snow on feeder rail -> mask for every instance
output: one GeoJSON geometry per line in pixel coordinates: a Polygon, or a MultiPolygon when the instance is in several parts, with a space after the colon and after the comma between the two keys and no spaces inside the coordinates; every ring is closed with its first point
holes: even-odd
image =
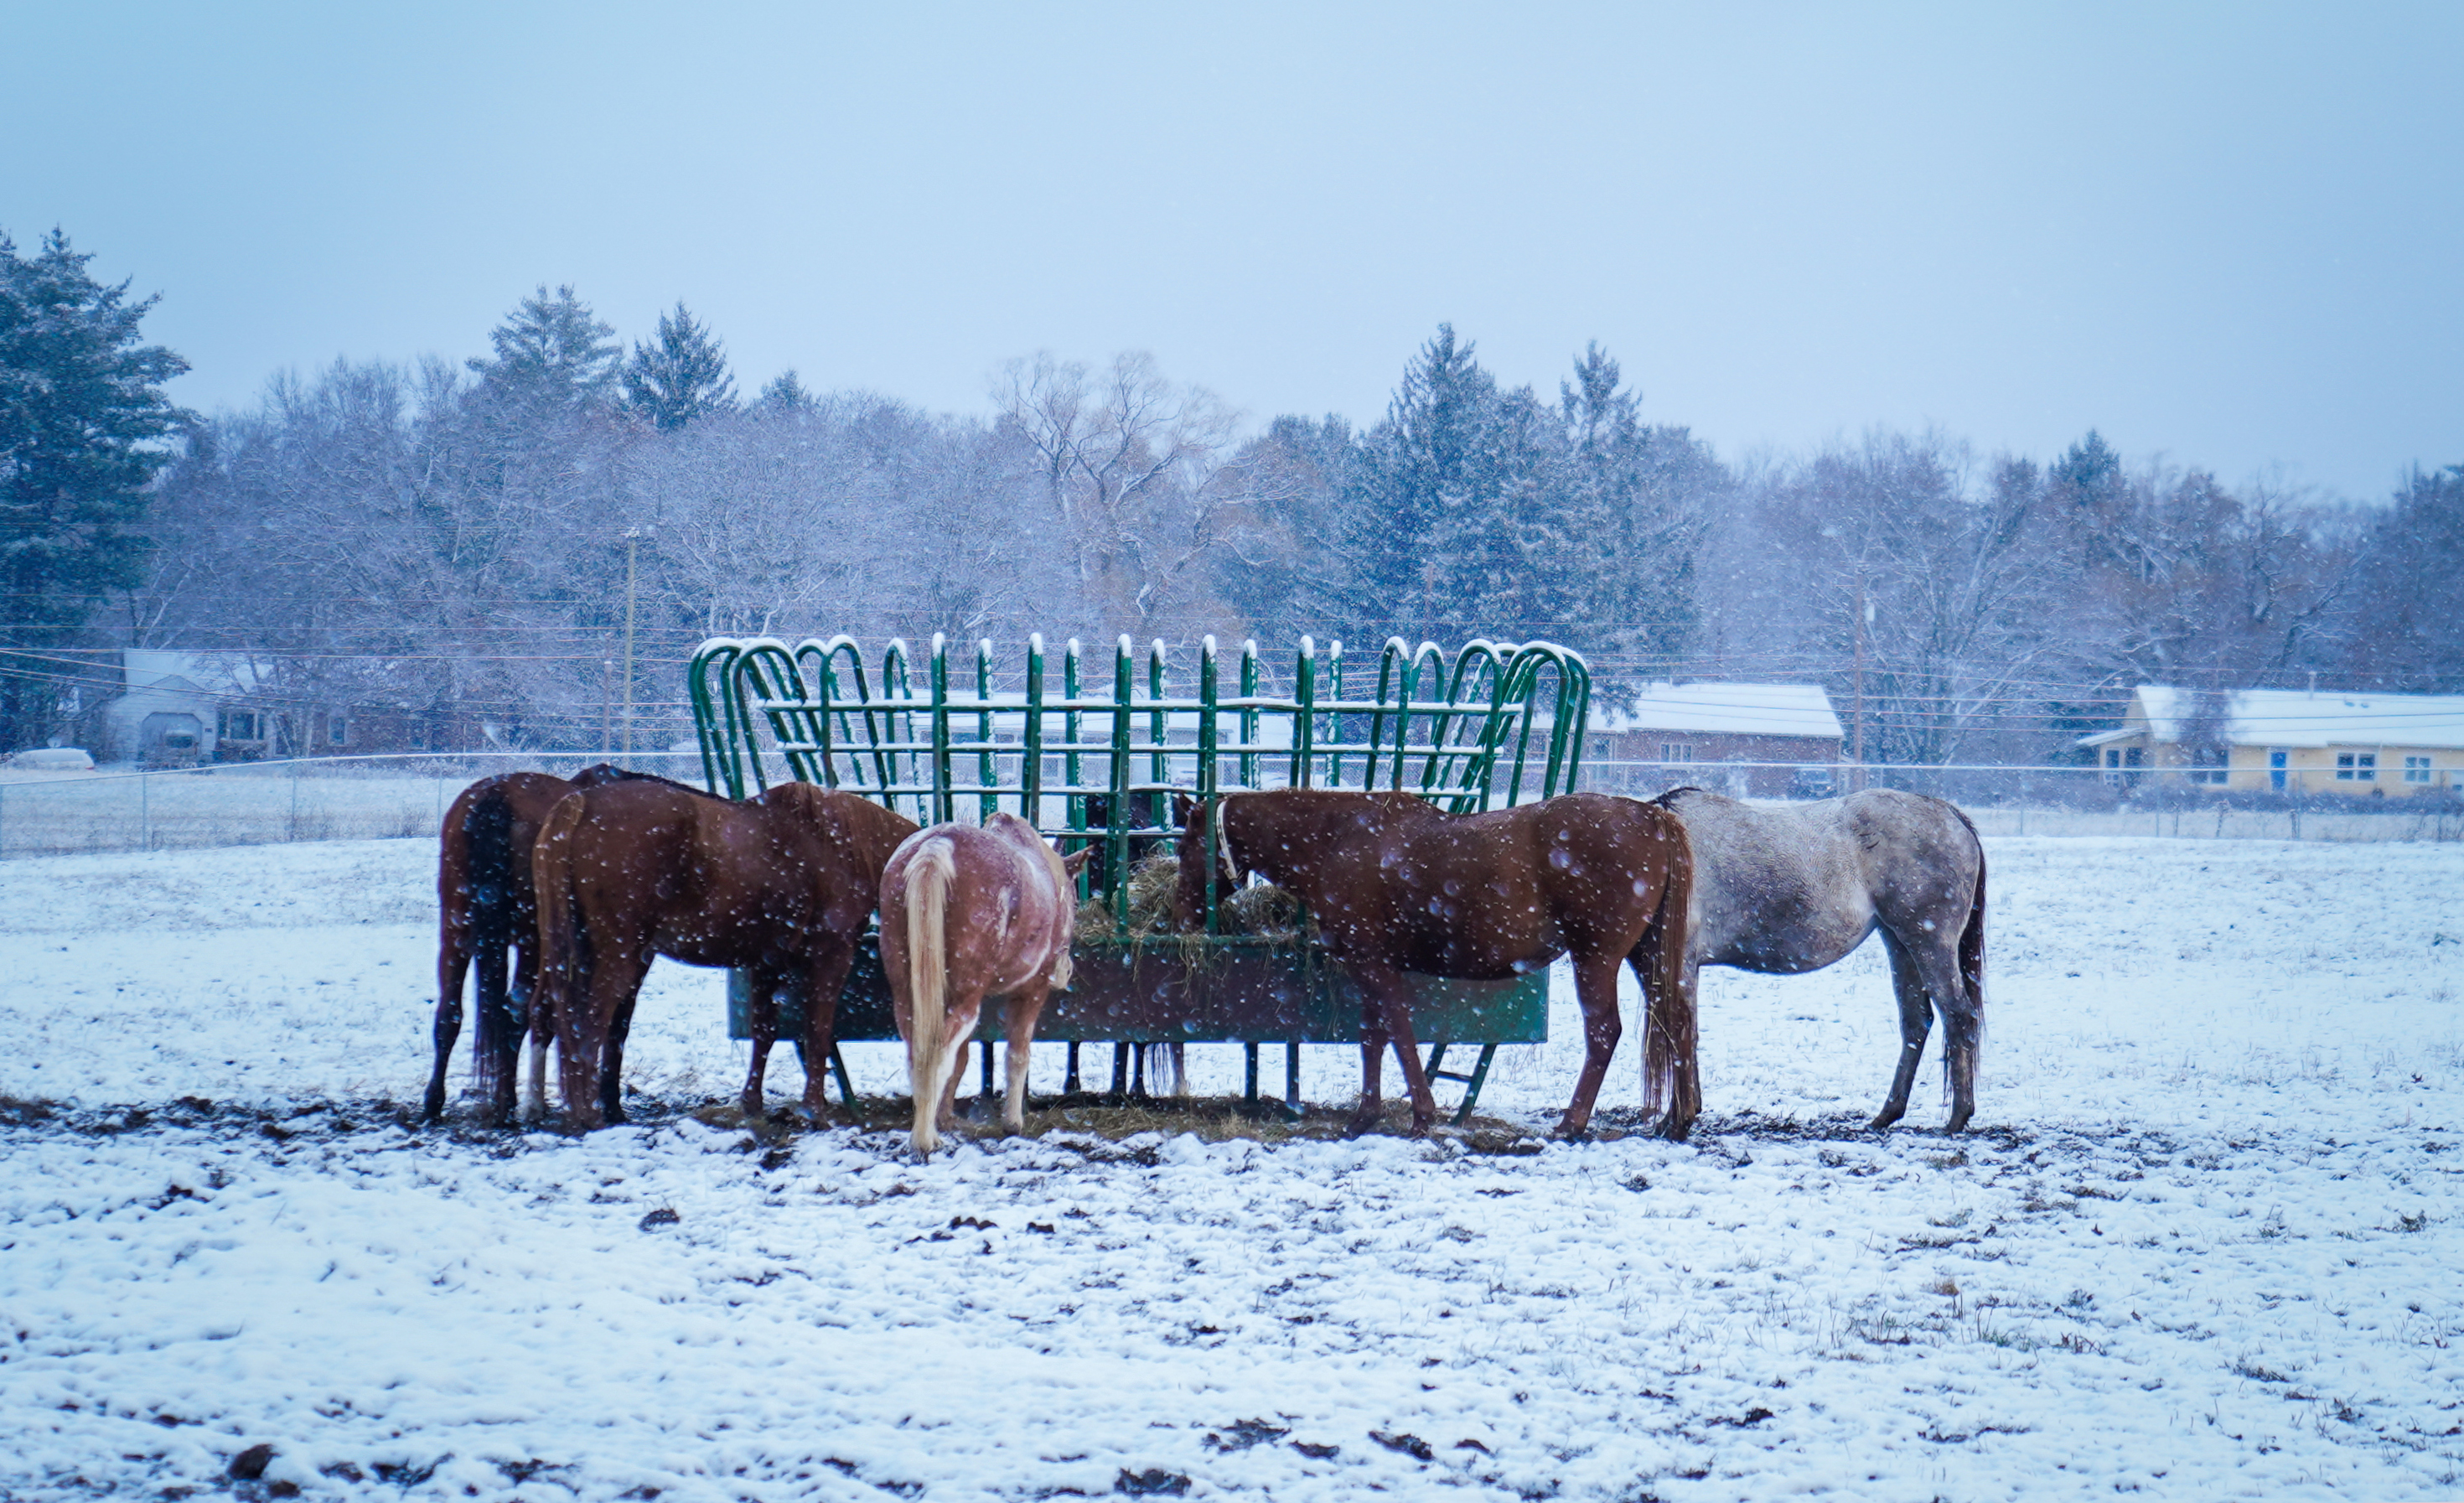
{"type": "MultiPolygon", "coordinates": [[[[1136,854],[1177,837],[1169,798],[1283,786],[1410,790],[1460,813],[1571,791],[1579,766],[1591,679],[1581,656],[1556,644],[1469,642],[1451,656],[1435,644],[1388,639],[1377,664],[1374,696],[1350,690],[1343,648],[1301,640],[1284,694],[1269,693],[1255,641],[1244,644],[1229,694],[1214,637],[1205,637],[1176,696],[1166,644],[1153,642],[1142,676],[1131,638],[1117,640],[1109,686],[1089,688],[1077,640],[1066,645],[1056,694],[1042,636],[1029,638],[1023,674],[997,689],[991,642],[977,644],[972,686],[954,685],[948,642],[936,633],[920,664],[905,641],[888,641],[871,670],[854,639],[712,638],[693,654],[688,679],[708,785],[738,800],[789,778],[864,794],[925,824],[1015,812],[1069,851],[1095,846],[1084,895],[1106,902],[1111,928],[1078,934],[1073,988],[1051,998],[1037,1036],[1070,1044],[1072,1090],[1078,1043],[1114,1042],[1113,1091],[1124,1091],[1130,1044],[1223,1041],[1247,1046],[1246,1094],[1257,1099],[1260,1045],[1287,1044],[1286,1104],[1298,1105],[1298,1045],[1357,1043],[1362,1035],[1362,997],[1309,934],[1233,935],[1209,885],[1202,935],[1161,939],[1131,933],[1128,876],[1136,854]]],[[[1498,1046],[1547,1039],[1547,973],[1493,982],[1416,978],[1415,1030],[1433,1042],[1430,1072],[1466,1086],[1458,1122],[1469,1116],[1498,1046]],[[1444,1050],[1459,1043],[1482,1050],[1468,1073],[1440,1072],[1444,1050]]],[[[862,948],[836,1014],[840,1041],[895,1039],[875,938],[862,948]]],[[[743,974],[730,973],[730,1034],[747,1037],[743,974]]],[[[987,1082],[1001,1013],[988,1002],[979,1026],[987,1082]]]]}

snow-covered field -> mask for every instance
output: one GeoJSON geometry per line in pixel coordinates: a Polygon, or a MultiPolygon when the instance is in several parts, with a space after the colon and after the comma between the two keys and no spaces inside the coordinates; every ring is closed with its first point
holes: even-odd
{"type": "MultiPolygon", "coordinates": [[[[396,840],[14,861],[0,866],[0,1497],[249,1495],[728,1499],[1168,1494],[1311,1498],[1447,1487],[1492,1498],[2453,1497],[2464,1494],[2464,847],[2237,841],[1994,838],[1991,1034],[1977,1132],[1865,1134],[1896,1041],[1878,951],[1814,977],[1705,979],[1706,1119],[1689,1145],[1630,1138],[1508,1155],[1453,1140],[1259,1143],[1187,1136],[985,1140],[917,1166],[889,1134],[833,1130],[772,1145],[677,1114],[738,1079],[715,977],[662,966],[644,996],[630,1057],[657,1123],[573,1139],[403,1127],[427,1070],[433,842],[396,840]],[[232,1457],[273,1448],[260,1481],[223,1481],[232,1457]]],[[[1507,1054],[1484,1107],[1544,1125],[1572,1084],[1577,1033],[1563,997],[1550,1046],[1507,1054]]],[[[1309,1050],[1307,1094],[1338,1101],[1356,1080],[1356,1055],[1309,1050]]],[[[860,1089],[891,1089],[892,1050],[854,1047],[860,1089]]],[[[1198,1050],[1201,1090],[1237,1087],[1238,1053],[1198,1050]]],[[[1608,1099],[1634,1104],[1635,1070],[1622,1057],[1608,1099]]]]}

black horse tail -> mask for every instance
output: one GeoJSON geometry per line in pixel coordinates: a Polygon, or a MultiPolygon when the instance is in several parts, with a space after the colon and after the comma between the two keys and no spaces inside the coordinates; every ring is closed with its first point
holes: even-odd
{"type": "Polygon", "coordinates": [[[515,1017],[507,979],[517,904],[513,838],[514,811],[501,786],[486,786],[470,807],[465,829],[468,862],[466,880],[470,895],[470,946],[479,962],[474,1046],[476,1085],[482,1101],[495,1100],[496,1077],[526,1028],[528,1020],[515,1017]]]}

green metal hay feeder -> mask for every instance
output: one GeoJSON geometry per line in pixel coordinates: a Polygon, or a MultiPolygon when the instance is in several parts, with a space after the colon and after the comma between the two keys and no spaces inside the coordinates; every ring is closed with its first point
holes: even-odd
{"type": "MultiPolygon", "coordinates": [[[[1074,1046],[1084,1043],[1114,1043],[1113,1091],[1125,1091],[1129,1045],[1175,1042],[1245,1045],[1247,1096],[1257,1099],[1260,1046],[1286,1044],[1286,1105],[1298,1107],[1298,1045],[1358,1043],[1363,999],[1306,929],[1281,938],[1226,935],[1210,883],[1203,935],[1145,939],[1131,934],[1128,873],[1133,849],[1175,837],[1169,797],[1286,786],[1411,790],[1460,813],[1571,791],[1579,764],[1591,680],[1581,656],[1555,644],[1467,642],[1456,654],[1390,638],[1378,659],[1375,696],[1350,696],[1341,644],[1322,654],[1304,637],[1283,694],[1268,693],[1255,642],[1243,647],[1235,694],[1224,694],[1217,643],[1206,637],[1196,653],[1194,693],[1173,694],[1167,645],[1151,645],[1142,686],[1131,639],[1117,640],[1109,689],[1089,693],[1075,639],[1064,651],[1059,694],[1052,694],[1043,637],[1029,638],[1022,677],[997,689],[991,642],[977,644],[973,689],[953,688],[948,642],[936,635],[920,666],[904,641],[889,641],[871,672],[854,640],[710,639],[694,652],[688,674],[703,766],[712,789],[740,800],[788,778],[861,793],[927,824],[1006,811],[1023,816],[1067,851],[1099,848],[1083,897],[1104,897],[1111,928],[1077,935],[1073,986],[1048,1000],[1037,1038],[1074,1046]]],[[[1468,1116],[1499,1046],[1547,1040],[1548,981],[1544,971],[1500,983],[1415,978],[1414,1029],[1432,1043],[1430,1072],[1466,1086],[1457,1122],[1468,1116]],[[1468,1073],[1439,1069],[1449,1046],[1478,1046],[1478,1062],[1468,1073]]],[[[896,1039],[876,938],[867,939],[838,1006],[838,1041],[896,1039]]],[[[730,1036],[748,1037],[744,974],[730,973],[730,1036]]],[[[989,1003],[979,1027],[987,1083],[1000,1009],[989,1003]]],[[[801,1021],[782,1014],[781,1038],[801,1021]]]]}

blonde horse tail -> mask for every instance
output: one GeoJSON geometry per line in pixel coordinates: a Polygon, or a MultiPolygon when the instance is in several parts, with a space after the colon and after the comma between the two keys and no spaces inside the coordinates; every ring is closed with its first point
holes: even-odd
{"type": "Polygon", "coordinates": [[[919,1155],[928,1157],[938,1145],[937,1121],[950,1041],[944,1038],[948,988],[945,914],[955,872],[950,842],[934,838],[921,847],[906,871],[907,940],[910,1000],[911,1084],[914,1113],[911,1144],[919,1155]]]}
{"type": "Polygon", "coordinates": [[[1644,1048],[1645,1116],[1666,1112],[1665,1130],[1670,1137],[1683,1138],[1700,1112],[1696,999],[1685,986],[1690,936],[1690,905],[1694,874],[1690,843],[1681,820],[1663,808],[1655,808],[1668,835],[1668,859],[1660,902],[1648,932],[1647,1004],[1644,1048]]]}

